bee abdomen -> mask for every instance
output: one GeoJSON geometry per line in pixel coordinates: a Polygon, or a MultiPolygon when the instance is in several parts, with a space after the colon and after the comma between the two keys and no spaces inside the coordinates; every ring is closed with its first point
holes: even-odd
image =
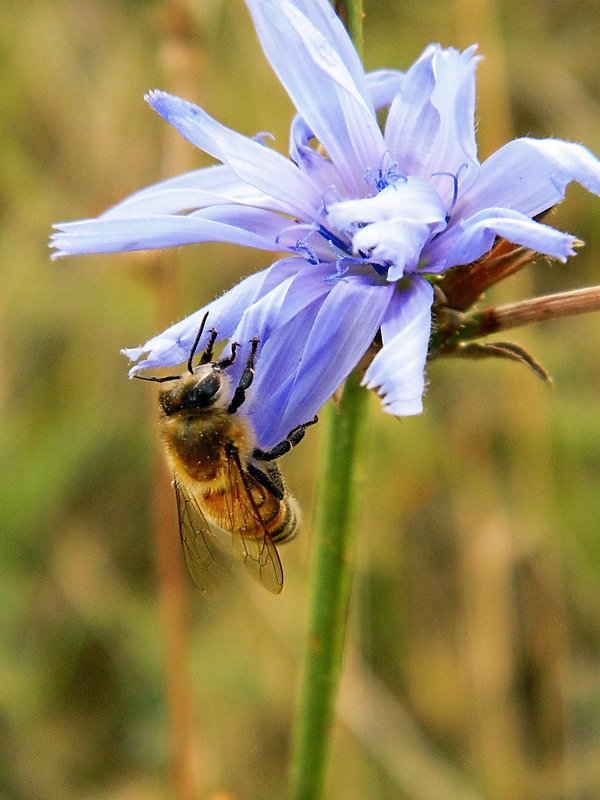
{"type": "Polygon", "coordinates": [[[273,542],[279,544],[284,543],[292,539],[296,536],[299,525],[299,510],[295,499],[288,495],[281,501],[280,508],[280,515],[275,525],[269,532],[273,542]]]}

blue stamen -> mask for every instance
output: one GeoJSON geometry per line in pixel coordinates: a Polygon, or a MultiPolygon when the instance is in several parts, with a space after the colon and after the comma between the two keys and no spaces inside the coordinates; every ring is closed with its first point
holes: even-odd
{"type": "Polygon", "coordinates": [[[365,171],[364,179],[367,184],[378,193],[398,180],[406,181],[407,177],[398,170],[398,163],[392,160],[388,166],[384,168],[384,160],[389,159],[389,153],[386,153],[382,158],[381,164],[377,169],[369,168],[365,171]]]}
{"type": "Polygon", "coordinates": [[[370,257],[363,255],[355,256],[345,248],[340,249],[331,241],[328,242],[333,252],[337,257],[335,263],[336,267],[336,271],[333,275],[326,276],[323,280],[328,283],[341,279],[350,269],[351,265],[366,265],[372,267],[381,277],[386,277],[388,272],[389,266],[373,261],[370,257]]]}
{"type": "MultiPolygon", "coordinates": [[[[294,223],[287,226],[280,231],[277,235],[275,239],[276,243],[279,244],[282,237],[289,231],[293,230],[295,235],[299,230],[307,230],[306,238],[313,232],[314,228],[313,226],[307,223],[294,223]]],[[[286,247],[289,245],[284,245],[282,246],[286,247]]]]}
{"type": "Polygon", "coordinates": [[[320,207],[318,212],[319,216],[326,216],[328,212],[328,201],[326,197],[329,192],[333,195],[333,203],[337,203],[342,201],[339,191],[335,185],[330,185],[324,192],[322,196],[322,203],[320,207]]]}
{"type": "Polygon", "coordinates": [[[347,258],[342,256],[336,260],[336,273],[324,277],[323,280],[326,283],[332,283],[336,281],[342,280],[344,275],[349,271],[349,266],[344,264],[347,258]]]}
{"type": "Polygon", "coordinates": [[[321,235],[333,248],[336,248],[345,255],[351,255],[349,245],[327,229],[323,225],[316,223],[315,226],[315,231],[321,235]]]}
{"type": "Polygon", "coordinates": [[[438,176],[446,176],[451,178],[453,182],[453,193],[450,207],[445,216],[446,223],[448,223],[456,204],[458,198],[459,178],[461,172],[468,167],[468,163],[463,163],[458,169],[455,174],[447,172],[436,172],[431,174],[431,177],[438,176]]]}
{"type": "Polygon", "coordinates": [[[309,236],[316,232],[315,226],[307,223],[296,223],[285,227],[280,231],[275,240],[279,244],[281,239],[287,232],[293,230],[295,234],[300,230],[306,230],[306,235],[302,238],[296,239],[295,244],[281,246],[299,255],[305,259],[310,265],[314,266],[319,264],[320,260],[315,251],[308,243],[309,236]]]}
{"type": "Polygon", "coordinates": [[[389,270],[389,265],[380,264],[379,262],[369,261],[370,264],[377,273],[379,275],[386,278],[389,270]]]}
{"type": "Polygon", "coordinates": [[[289,248],[294,252],[304,258],[308,264],[314,266],[318,265],[320,261],[313,248],[311,248],[305,240],[298,240],[295,245],[289,248]]]}

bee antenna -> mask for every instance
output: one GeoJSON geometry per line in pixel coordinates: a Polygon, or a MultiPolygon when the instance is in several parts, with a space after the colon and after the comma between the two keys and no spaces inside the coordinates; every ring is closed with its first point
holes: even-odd
{"type": "Polygon", "coordinates": [[[193,369],[192,362],[194,357],[208,317],[209,313],[207,310],[203,317],[198,331],[196,335],[190,351],[190,354],[187,363],[187,368],[190,374],[193,374],[193,369]]]}
{"type": "Polygon", "coordinates": [[[148,381],[158,382],[160,383],[173,380],[178,380],[181,376],[164,376],[166,377],[147,376],[138,374],[134,374],[133,377],[137,379],[148,381]]]}

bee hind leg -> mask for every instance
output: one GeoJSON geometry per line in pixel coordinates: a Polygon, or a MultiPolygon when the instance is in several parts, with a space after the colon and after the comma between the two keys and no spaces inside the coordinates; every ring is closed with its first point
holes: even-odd
{"type": "Polygon", "coordinates": [[[255,448],[252,454],[254,458],[260,461],[272,461],[279,458],[288,452],[301,441],[305,434],[306,428],[317,423],[319,417],[315,416],[314,418],[307,422],[297,426],[290,431],[284,440],[267,451],[263,450],[259,448],[255,448]]]}
{"type": "Polygon", "coordinates": [[[275,464],[266,464],[264,470],[249,462],[246,467],[247,472],[273,495],[280,500],[284,499],[285,491],[282,476],[275,464]]]}

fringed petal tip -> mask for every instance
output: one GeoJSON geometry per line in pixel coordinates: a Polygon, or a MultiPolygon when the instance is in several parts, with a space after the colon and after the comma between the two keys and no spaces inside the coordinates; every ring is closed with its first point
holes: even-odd
{"type": "Polygon", "coordinates": [[[539,223],[517,212],[504,209],[490,208],[463,222],[463,229],[446,255],[446,268],[461,264],[468,264],[490,251],[497,236],[501,236],[509,241],[544,255],[554,258],[563,263],[576,254],[575,248],[578,241],[575,236],[560,231],[543,223],[539,223]]]}
{"type": "Polygon", "coordinates": [[[143,367],[143,363],[138,361],[144,353],[147,353],[147,349],[141,346],[134,348],[121,348],[120,353],[126,357],[132,364],[128,372],[128,377],[133,378],[143,367]]]}
{"type": "Polygon", "coordinates": [[[398,416],[411,416],[421,413],[423,409],[422,397],[425,385],[424,374],[431,323],[431,307],[433,296],[431,285],[422,279],[415,278],[405,290],[395,293],[382,326],[383,347],[374,358],[364,376],[362,384],[380,394],[385,412],[398,416]]]}
{"type": "Polygon", "coordinates": [[[53,249],[50,255],[50,260],[55,261],[65,257],[69,255],[69,253],[60,248],[60,244],[57,244],[53,241],[54,237],[52,237],[49,243],[49,248],[53,249]]]}
{"type": "Polygon", "coordinates": [[[163,116],[162,111],[165,105],[166,100],[172,97],[169,93],[159,89],[152,89],[144,94],[144,99],[152,108],[163,116]]]}
{"type": "Polygon", "coordinates": [[[387,390],[383,385],[378,385],[371,381],[366,381],[366,375],[361,384],[367,389],[375,392],[380,396],[382,409],[388,414],[399,417],[420,415],[423,411],[423,407],[422,394],[408,396],[404,395],[395,388],[390,386],[387,390]]]}
{"type": "Polygon", "coordinates": [[[189,346],[164,335],[161,334],[140,347],[124,348],[120,352],[132,362],[137,361],[131,367],[128,374],[131,379],[140,371],[146,369],[158,369],[183,364],[189,356],[189,346]],[[143,356],[146,356],[142,360],[138,360],[143,356]]]}
{"type": "Polygon", "coordinates": [[[70,240],[70,236],[64,232],[69,227],[70,223],[57,223],[52,226],[53,232],[49,239],[48,246],[51,250],[50,257],[53,261],[66,256],[77,254],[69,244],[70,240]]]}

